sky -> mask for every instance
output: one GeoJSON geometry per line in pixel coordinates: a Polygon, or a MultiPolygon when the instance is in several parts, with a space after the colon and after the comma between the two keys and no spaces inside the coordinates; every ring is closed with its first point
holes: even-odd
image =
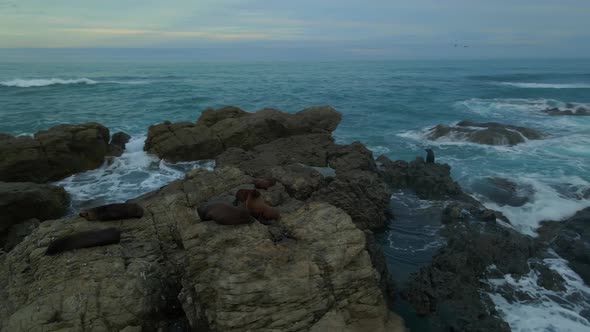
{"type": "Polygon", "coordinates": [[[169,54],[164,50],[189,50],[206,58],[236,59],[309,58],[393,59],[432,58],[519,58],[524,57],[547,58],[555,57],[590,58],[590,0],[363,0],[288,0],[165,0],[0,0],[0,54],[18,54],[24,48],[47,49],[55,54],[84,49],[108,49],[113,53],[139,53],[145,49],[155,49],[157,54],[169,54]]]}

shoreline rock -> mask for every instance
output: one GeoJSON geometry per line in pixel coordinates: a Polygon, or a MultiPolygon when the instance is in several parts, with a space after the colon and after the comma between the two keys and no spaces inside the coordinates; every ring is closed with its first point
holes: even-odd
{"type": "Polygon", "coordinates": [[[571,108],[564,109],[556,108],[558,107],[553,108],[549,108],[542,111],[542,112],[551,116],[590,116],[590,109],[580,106],[574,109],[574,105],[571,105],[571,108]]]}
{"type": "Polygon", "coordinates": [[[527,140],[536,140],[544,138],[546,135],[536,130],[518,126],[506,125],[494,122],[482,123],[477,123],[470,121],[464,120],[453,126],[449,126],[440,124],[430,129],[427,138],[435,141],[442,138],[449,138],[469,142],[488,145],[506,145],[510,146],[525,142],[527,140]]]}
{"type": "Polygon", "coordinates": [[[28,136],[7,138],[0,141],[0,181],[17,182],[30,182],[43,183],[60,180],[73,174],[96,168],[102,165],[108,150],[109,130],[100,124],[92,122],[78,125],[59,125],[46,130],[37,132],[33,138],[28,136]]]}

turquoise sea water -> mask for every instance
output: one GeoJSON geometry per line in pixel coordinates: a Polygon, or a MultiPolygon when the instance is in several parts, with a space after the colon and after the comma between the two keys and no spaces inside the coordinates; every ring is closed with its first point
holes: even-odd
{"type": "MultiPolygon", "coordinates": [[[[204,108],[235,104],[250,112],[269,106],[294,113],[311,105],[330,104],[345,115],[335,135],[339,142],[362,141],[377,155],[385,154],[391,158],[410,160],[424,153],[424,147],[433,147],[439,161],[451,164],[454,178],[466,189],[478,197],[481,180],[489,176],[500,176],[535,189],[531,201],[520,207],[499,206],[489,201],[485,204],[505,213],[519,231],[532,235],[540,220],[565,218],[590,204],[583,194],[590,186],[590,117],[552,117],[539,112],[544,109],[574,103],[578,106],[590,108],[590,60],[440,61],[345,62],[327,63],[299,62],[237,63],[140,63],[127,62],[107,63],[0,63],[0,131],[17,135],[28,134],[62,123],[100,122],[109,127],[112,133],[121,130],[134,136],[125,154],[111,166],[72,177],[60,182],[73,194],[75,206],[125,199],[153,189],[181,176],[186,169],[201,166],[194,163],[175,165],[159,161],[145,154],[141,148],[149,125],[165,121],[196,120],[204,108]],[[491,147],[450,140],[432,142],[424,138],[424,131],[439,123],[452,124],[464,119],[476,121],[493,121],[535,128],[549,134],[548,138],[511,147],[491,147]]],[[[436,247],[429,244],[433,225],[424,221],[424,228],[414,227],[418,243],[395,236],[395,230],[384,235],[382,242],[392,265],[405,262],[417,268],[426,258],[414,259],[422,247],[433,251],[436,247]]],[[[395,196],[393,203],[402,209],[404,199],[395,196]]],[[[510,322],[513,329],[523,328],[522,323],[510,322]]],[[[411,219],[415,209],[401,215],[411,219]]]]}

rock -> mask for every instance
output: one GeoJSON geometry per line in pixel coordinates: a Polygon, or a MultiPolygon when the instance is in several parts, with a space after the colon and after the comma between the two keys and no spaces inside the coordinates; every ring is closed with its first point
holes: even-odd
{"type": "Polygon", "coordinates": [[[575,105],[570,105],[569,109],[549,108],[542,111],[542,112],[552,116],[590,116],[590,109],[585,108],[580,106],[575,109],[574,110],[575,105]]]}
{"type": "Polygon", "coordinates": [[[475,191],[484,195],[485,197],[501,206],[507,205],[516,207],[521,206],[529,202],[534,193],[534,189],[529,185],[521,185],[505,178],[494,177],[490,177],[476,184],[475,191]]]}
{"type": "Polygon", "coordinates": [[[545,264],[536,263],[531,266],[535,271],[537,275],[537,285],[546,289],[557,292],[558,291],[566,291],[565,281],[561,275],[557,272],[549,268],[545,264]]]}
{"type": "Polygon", "coordinates": [[[353,170],[358,170],[375,172],[377,169],[375,161],[372,152],[359,142],[353,142],[353,144],[336,146],[328,153],[328,163],[337,173],[346,172],[353,170]]]}
{"type": "Polygon", "coordinates": [[[392,161],[385,156],[381,156],[377,159],[380,173],[387,183],[395,189],[410,188],[414,190],[419,198],[424,199],[433,199],[437,200],[444,199],[468,199],[459,185],[452,178],[450,174],[451,167],[446,164],[437,164],[427,163],[420,157],[411,162],[399,161],[392,161]]]}
{"type": "Polygon", "coordinates": [[[502,226],[496,222],[488,222],[471,219],[453,221],[446,226],[442,232],[448,244],[436,253],[430,265],[422,268],[412,277],[402,294],[420,315],[431,315],[431,320],[435,326],[446,331],[510,331],[509,325],[500,319],[491,300],[486,296],[482,296],[481,292],[489,290],[481,281],[491,277],[492,273],[511,274],[516,278],[529,272],[527,261],[537,253],[537,248],[530,237],[521,234],[511,229],[502,226]],[[495,272],[490,270],[491,265],[496,267],[495,272]]]}
{"type": "Polygon", "coordinates": [[[378,229],[384,227],[386,223],[391,217],[389,209],[390,199],[392,192],[381,178],[375,173],[364,171],[351,172],[338,174],[333,180],[328,182],[312,195],[311,199],[315,201],[322,201],[327,202],[344,210],[350,215],[357,226],[361,229],[378,229]]]}
{"type": "Polygon", "coordinates": [[[327,106],[306,109],[295,114],[291,114],[272,109],[264,109],[255,113],[241,113],[239,109],[226,107],[215,111],[209,110],[203,113],[204,118],[195,124],[189,122],[172,124],[166,123],[150,127],[144,150],[157,155],[161,158],[173,161],[185,161],[214,158],[225,150],[232,147],[250,150],[259,145],[272,142],[277,139],[298,135],[316,133],[329,133],[335,129],[341,119],[341,114],[327,106]]]}
{"type": "Polygon", "coordinates": [[[9,134],[4,133],[0,133],[0,141],[12,139],[15,137],[9,134]]]}
{"type": "Polygon", "coordinates": [[[569,265],[576,273],[580,275],[586,284],[590,286],[590,207],[580,211],[570,218],[562,222],[545,222],[539,230],[541,241],[549,245],[558,254],[563,258],[567,260],[569,265]]]}
{"type": "Polygon", "coordinates": [[[3,140],[0,144],[0,181],[21,182],[34,182],[41,183],[58,180],[73,174],[96,168],[102,165],[108,149],[109,129],[97,123],[87,123],[79,125],[61,125],[36,133],[34,138],[26,136],[3,140]]]}
{"type": "MultiPolygon", "coordinates": [[[[379,287],[379,274],[373,267],[367,250],[366,236],[344,211],[324,202],[301,202],[289,197],[279,206],[283,217],[277,224],[268,227],[259,223],[229,227],[199,220],[195,207],[218,196],[229,198],[236,189],[251,185],[252,178],[235,168],[224,167],[212,171],[198,170],[188,173],[185,179],[176,181],[154,192],[143,195],[131,201],[142,206],[146,212],[143,218],[117,222],[91,223],[79,217],[44,222],[10,252],[0,256],[0,330],[12,331],[49,330],[95,330],[118,331],[155,330],[190,325],[190,330],[237,331],[317,331],[332,327],[350,331],[404,331],[402,320],[388,310],[379,287]],[[94,228],[114,226],[121,229],[122,236],[120,244],[69,251],[55,256],[43,255],[51,239],[94,228]]],[[[281,184],[271,187],[275,191],[285,191],[281,184]]]]}
{"type": "Polygon", "coordinates": [[[9,252],[17,245],[27,236],[33,232],[40,224],[39,219],[32,219],[26,220],[13,225],[9,229],[4,232],[0,232],[0,249],[4,249],[4,252],[9,252]]]}
{"type": "Polygon", "coordinates": [[[545,138],[545,134],[533,129],[522,127],[502,124],[493,122],[483,123],[476,123],[464,120],[460,122],[455,126],[449,126],[440,124],[432,128],[426,137],[431,140],[437,140],[441,138],[447,138],[481,144],[492,145],[514,145],[525,142],[527,140],[533,140],[545,138]]]}
{"type": "Polygon", "coordinates": [[[144,150],[157,155],[159,157],[174,162],[183,161],[211,159],[223,150],[223,144],[210,128],[203,125],[196,125],[189,122],[172,123],[166,122],[165,123],[152,126],[148,128],[148,136],[145,142],[144,150]]]}
{"type": "Polygon", "coordinates": [[[58,218],[64,215],[69,205],[69,196],[65,190],[61,187],[31,183],[18,183],[0,182],[0,233],[5,231],[13,225],[31,218],[35,218],[41,221],[58,218]]]}
{"type": "Polygon", "coordinates": [[[123,132],[118,132],[114,134],[113,133],[108,149],[108,155],[111,156],[116,156],[118,157],[122,155],[125,149],[126,144],[127,144],[131,137],[131,136],[123,132]]]}
{"type": "Polygon", "coordinates": [[[305,200],[311,196],[320,186],[322,184],[323,178],[321,174],[316,170],[310,167],[307,167],[300,164],[293,164],[286,166],[277,166],[270,168],[268,175],[274,178],[284,186],[289,195],[299,200],[305,200]]]}
{"type": "Polygon", "coordinates": [[[254,176],[265,176],[270,168],[276,166],[284,166],[298,163],[310,166],[327,166],[329,151],[336,146],[333,142],[333,138],[327,134],[308,134],[306,135],[299,135],[278,139],[266,144],[262,144],[255,147],[250,151],[238,148],[230,148],[221,154],[216,159],[216,165],[221,166],[236,166],[243,170],[248,174],[254,176]]]}
{"type": "Polygon", "coordinates": [[[500,212],[485,208],[482,204],[475,200],[470,201],[472,202],[460,201],[454,201],[448,204],[442,212],[441,223],[446,224],[458,221],[466,221],[472,218],[482,221],[488,221],[492,222],[497,220],[501,220],[505,222],[510,223],[508,219],[500,212]]]}
{"type": "Polygon", "coordinates": [[[227,106],[216,110],[212,108],[209,108],[203,111],[200,117],[197,122],[197,125],[203,125],[209,127],[225,119],[234,118],[239,118],[251,115],[251,114],[237,107],[233,106],[227,106]]]}

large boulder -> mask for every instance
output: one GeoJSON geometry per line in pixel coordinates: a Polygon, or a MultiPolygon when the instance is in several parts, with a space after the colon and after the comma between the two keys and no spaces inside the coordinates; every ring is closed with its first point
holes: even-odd
{"type": "Polygon", "coordinates": [[[79,125],[61,125],[36,133],[34,137],[23,136],[10,138],[0,141],[0,181],[21,182],[32,182],[43,183],[58,180],[73,174],[96,168],[102,165],[108,151],[109,135],[109,129],[97,123],[87,123],[79,125]]]}
{"type": "MultiPolygon", "coordinates": [[[[95,223],[76,217],[45,222],[8,254],[0,255],[0,331],[61,330],[116,331],[162,330],[231,331],[322,331],[331,328],[347,331],[404,331],[400,318],[388,310],[379,287],[379,275],[372,265],[368,252],[365,234],[357,228],[344,211],[324,202],[305,203],[291,198],[285,199],[277,208],[281,210],[282,219],[269,227],[256,222],[247,225],[225,226],[200,220],[194,208],[208,201],[231,196],[237,189],[250,186],[252,178],[235,168],[225,167],[210,172],[203,170],[190,171],[186,178],[132,200],[147,210],[142,219],[95,223]],[[51,239],[85,230],[117,226],[122,232],[121,242],[113,245],[69,251],[53,256],[43,255],[51,239]]],[[[274,190],[285,191],[281,186],[274,186],[274,190]]]]}
{"type": "Polygon", "coordinates": [[[294,114],[285,113],[272,109],[264,109],[254,113],[248,113],[234,107],[227,107],[216,110],[206,110],[196,124],[188,122],[172,124],[168,122],[150,127],[144,149],[149,152],[157,155],[161,158],[173,161],[184,161],[214,158],[225,150],[232,147],[250,150],[256,146],[271,142],[277,139],[297,135],[315,133],[330,133],[335,129],[341,120],[341,114],[329,106],[324,106],[306,109],[294,114]]]}
{"type": "Polygon", "coordinates": [[[543,139],[546,135],[536,130],[519,126],[507,125],[493,122],[483,123],[477,123],[465,120],[458,123],[454,126],[449,126],[440,124],[430,129],[427,138],[431,140],[438,140],[442,138],[453,140],[464,141],[481,144],[492,145],[514,145],[525,142],[527,140],[543,139]]]}
{"type": "Polygon", "coordinates": [[[45,185],[33,183],[22,183],[0,182],[0,233],[5,231],[15,224],[33,218],[35,218],[41,221],[60,218],[64,215],[69,205],[69,196],[63,188],[51,185],[45,185]]]}

